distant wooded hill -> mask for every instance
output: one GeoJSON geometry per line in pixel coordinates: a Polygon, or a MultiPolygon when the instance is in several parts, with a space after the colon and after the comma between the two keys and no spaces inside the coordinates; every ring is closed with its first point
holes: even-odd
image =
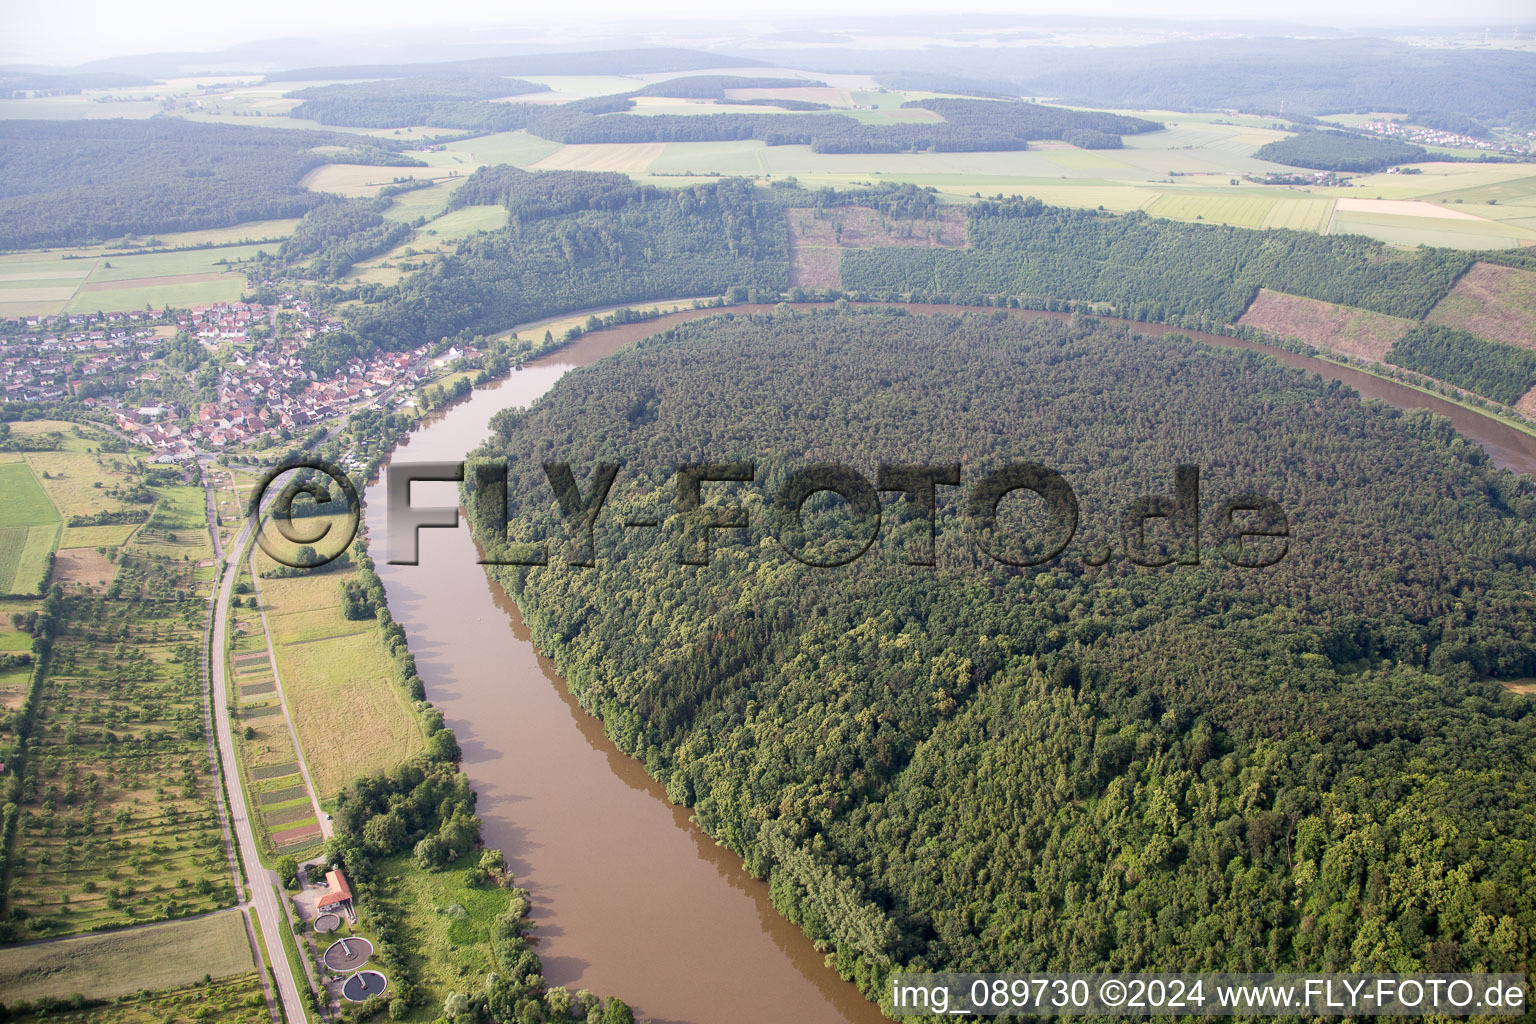
{"type": "Polygon", "coordinates": [[[298,184],[307,171],[328,162],[368,163],[396,166],[421,166],[420,160],[400,155],[398,143],[324,131],[299,131],[197,123],[171,118],[143,120],[0,121],[0,136],[7,141],[0,153],[0,247],[74,244],[132,234],[223,227],[247,221],[299,216],[326,199],[298,184]],[[344,147],[324,154],[312,151],[319,146],[344,147]]]}
{"type": "Polygon", "coordinates": [[[719,55],[685,48],[637,48],[631,49],[532,54],[438,62],[312,67],[273,72],[266,77],[269,82],[338,80],[368,78],[398,78],[461,73],[483,73],[505,75],[604,75],[649,74],[713,69],[726,66],[741,67],[767,66],[767,62],[752,58],[719,55]]]}
{"type": "Polygon", "coordinates": [[[1330,171],[1377,172],[1388,167],[1423,159],[1428,153],[1422,147],[1385,138],[1375,138],[1352,132],[1319,130],[1302,132],[1290,137],[1265,144],[1254,153],[1255,158],[1298,167],[1330,171]]]}

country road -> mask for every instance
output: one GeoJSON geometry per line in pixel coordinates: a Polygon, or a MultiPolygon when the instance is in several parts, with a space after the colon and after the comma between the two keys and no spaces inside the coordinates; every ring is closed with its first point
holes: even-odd
{"type": "MultiPolygon", "coordinates": [[[[233,825],[253,906],[260,922],[266,958],[276,980],[279,997],[289,1024],[309,1021],[308,1000],[302,996],[283,943],[283,935],[289,924],[274,887],[280,883],[277,874],[261,864],[259,850],[249,817],[241,775],[235,759],[232,727],[227,710],[229,698],[228,679],[223,653],[227,643],[228,611],[238,573],[239,553],[251,536],[256,518],[248,518],[226,552],[218,541],[216,502],[210,489],[207,493],[209,524],[222,577],[213,604],[213,627],[208,662],[212,688],[212,710],[220,763],[233,825]]],[[[205,489],[212,477],[204,472],[205,489]]]]}

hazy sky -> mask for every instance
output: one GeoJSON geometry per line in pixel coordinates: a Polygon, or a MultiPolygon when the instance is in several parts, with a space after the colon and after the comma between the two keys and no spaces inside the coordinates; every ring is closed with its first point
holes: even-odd
{"type": "MultiPolygon", "coordinates": [[[[557,5],[533,5],[524,0],[466,0],[424,4],[417,0],[261,0],[255,4],[201,0],[61,0],[51,3],[0,0],[0,62],[36,61],[61,64],[134,53],[217,49],[248,40],[427,27],[454,28],[532,21],[553,8],[560,18],[599,24],[654,16],[746,20],[763,15],[759,6],[695,0],[567,0],[557,5]]],[[[1451,9],[1440,0],[1291,0],[1261,7],[1234,4],[1229,0],[1168,0],[1150,5],[1136,0],[970,0],[942,5],[920,0],[778,0],[772,19],[806,21],[838,14],[942,13],[955,10],[1017,14],[1060,14],[1184,18],[1347,19],[1388,23],[1440,19],[1452,12],[1459,23],[1536,19],[1531,0],[1462,0],[1451,9]]]]}

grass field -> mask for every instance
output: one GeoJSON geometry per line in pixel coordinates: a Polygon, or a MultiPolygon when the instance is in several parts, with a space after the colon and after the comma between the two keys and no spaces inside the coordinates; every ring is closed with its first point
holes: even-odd
{"type": "Polygon", "coordinates": [[[0,463],[0,593],[35,593],[46,569],[48,556],[58,539],[61,521],[59,513],[28,462],[0,463]]]}
{"type": "Polygon", "coordinates": [[[383,215],[389,220],[412,223],[422,217],[429,219],[439,216],[445,208],[451,193],[461,185],[466,178],[461,177],[446,180],[423,188],[413,190],[397,195],[383,215]]]}
{"type": "Polygon", "coordinates": [[[506,163],[526,167],[561,149],[562,144],[531,135],[524,131],[497,133],[477,138],[446,143],[441,152],[420,155],[429,162],[447,167],[463,167],[469,169],[479,166],[506,163]]]}
{"type": "Polygon", "coordinates": [[[8,1003],[45,997],[64,999],[78,993],[89,999],[103,999],[144,990],[157,990],[189,985],[210,974],[215,980],[247,974],[256,968],[241,913],[231,910],[200,918],[38,944],[0,948],[0,990],[8,1003]]]}
{"type": "Polygon", "coordinates": [[[1520,347],[1536,349],[1536,272],[1485,263],[1477,263],[1461,277],[1454,288],[1436,305],[1427,318],[1430,322],[1458,328],[1489,339],[1520,347]]]}
{"type": "Polygon", "coordinates": [[[435,238],[440,241],[460,239],[476,232],[493,230],[506,226],[509,215],[507,209],[501,206],[467,206],[444,214],[423,226],[417,237],[435,238]]]}
{"type": "MultiPolygon", "coordinates": [[[[273,642],[284,693],[321,802],[328,805],[343,787],[361,775],[385,770],[423,750],[425,738],[412,702],[397,682],[393,666],[385,654],[375,622],[347,620],[340,612],[339,582],[354,570],[312,572],[286,579],[261,579],[259,588],[273,642]]],[[[276,567],[270,558],[258,552],[256,559],[258,573],[276,567]]]]}
{"type": "Polygon", "coordinates": [[[273,250],[278,242],[233,244],[246,239],[280,237],[291,233],[296,220],[289,219],[134,240],[128,244],[186,245],[213,242],[215,248],[118,256],[110,247],[44,250],[0,256],[0,316],[10,316],[142,309],[145,305],[182,307],[239,299],[245,282],[237,266],[263,249],[273,250]]]}

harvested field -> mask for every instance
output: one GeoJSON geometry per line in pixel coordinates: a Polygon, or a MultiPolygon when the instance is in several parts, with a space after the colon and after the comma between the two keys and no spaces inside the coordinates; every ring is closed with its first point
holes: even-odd
{"type": "Polygon", "coordinates": [[[1534,388],[1517,401],[1514,408],[1526,415],[1536,418],[1536,388],[1534,388]]]}
{"type": "Polygon", "coordinates": [[[97,589],[105,588],[111,582],[118,567],[94,548],[69,548],[56,551],[52,580],[67,585],[72,584],[97,589]]]}
{"type": "Polygon", "coordinates": [[[1272,334],[1297,339],[1333,352],[1380,362],[1399,338],[1414,326],[1415,321],[1266,290],[1261,291],[1238,322],[1244,325],[1253,326],[1272,334]]]}
{"type": "Polygon", "coordinates": [[[1427,318],[1429,322],[1460,329],[1485,338],[1528,349],[1536,349],[1536,272],[1480,262],[1466,272],[1451,291],[1436,305],[1427,318]]]}
{"type": "Polygon", "coordinates": [[[271,833],[271,837],[275,845],[279,848],[291,846],[310,841],[321,836],[321,829],[319,823],[310,824],[271,833]]]}
{"type": "Polygon", "coordinates": [[[1343,212],[1371,213],[1446,219],[1483,220],[1475,215],[1443,205],[1415,200],[1393,200],[1350,198],[1341,198],[1336,201],[1337,209],[1343,212]]]}

